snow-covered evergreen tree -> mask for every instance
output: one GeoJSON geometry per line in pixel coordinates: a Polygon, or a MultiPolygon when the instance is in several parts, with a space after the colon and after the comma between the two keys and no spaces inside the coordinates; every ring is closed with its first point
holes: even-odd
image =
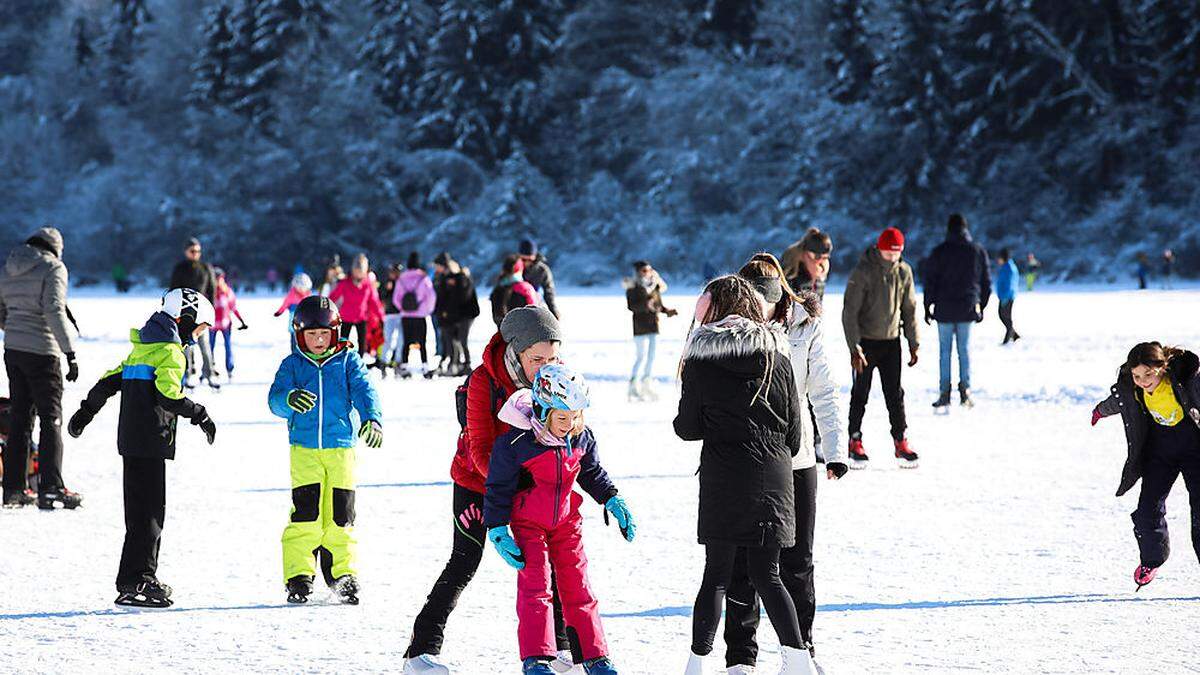
{"type": "Polygon", "coordinates": [[[862,100],[868,96],[871,85],[872,74],[876,66],[875,56],[871,47],[867,24],[865,0],[831,0],[828,7],[828,44],[824,62],[831,78],[830,95],[839,102],[848,103],[862,100]]]}
{"type": "Polygon", "coordinates": [[[114,0],[101,48],[105,61],[103,76],[103,88],[116,103],[127,104],[136,98],[139,87],[134,65],[143,50],[143,39],[152,17],[147,8],[146,0],[114,0]]]}
{"type": "Polygon", "coordinates": [[[428,3],[421,0],[372,0],[371,6],[376,19],[359,52],[359,59],[376,69],[380,76],[377,91],[382,101],[395,111],[407,112],[419,107],[420,80],[424,71],[425,54],[431,34],[437,23],[437,16],[428,3]]]}
{"type": "Polygon", "coordinates": [[[227,105],[233,102],[237,96],[238,88],[234,78],[235,40],[232,25],[233,13],[229,6],[223,2],[206,10],[204,30],[204,41],[199,55],[193,67],[194,79],[191,91],[192,101],[213,105],[227,105]]]}

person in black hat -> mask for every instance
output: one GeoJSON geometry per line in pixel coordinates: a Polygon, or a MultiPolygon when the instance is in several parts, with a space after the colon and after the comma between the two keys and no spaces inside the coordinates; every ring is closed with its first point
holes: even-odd
{"type": "MultiPolygon", "coordinates": [[[[210,304],[215,300],[216,279],[214,268],[201,260],[202,248],[200,241],[193,236],[184,243],[184,260],[179,261],[172,270],[168,290],[189,288],[198,292],[206,298],[210,304]]],[[[219,386],[213,379],[213,360],[211,347],[207,335],[199,337],[196,342],[201,354],[202,361],[201,380],[207,382],[213,388],[218,390],[219,386]]],[[[194,371],[193,354],[192,349],[184,349],[187,360],[184,382],[188,386],[188,376],[194,371]]]]}
{"type": "Polygon", "coordinates": [[[540,253],[538,245],[532,238],[526,237],[519,244],[518,253],[524,264],[523,278],[540,294],[548,309],[553,313],[556,318],[561,318],[556,303],[555,283],[552,271],[544,255],[540,253]]]}
{"type": "Polygon", "coordinates": [[[814,226],[808,230],[803,238],[787,248],[783,253],[781,261],[789,286],[798,291],[810,291],[816,295],[819,300],[823,300],[826,282],[830,271],[830,258],[832,250],[832,242],[829,235],[814,226]]]}

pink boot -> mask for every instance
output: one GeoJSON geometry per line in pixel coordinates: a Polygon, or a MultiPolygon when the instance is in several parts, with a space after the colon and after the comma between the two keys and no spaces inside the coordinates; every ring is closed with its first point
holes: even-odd
{"type": "Polygon", "coordinates": [[[1134,571],[1134,580],[1137,585],[1137,591],[1152,582],[1156,576],[1158,568],[1153,568],[1141,565],[1134,571]]]}

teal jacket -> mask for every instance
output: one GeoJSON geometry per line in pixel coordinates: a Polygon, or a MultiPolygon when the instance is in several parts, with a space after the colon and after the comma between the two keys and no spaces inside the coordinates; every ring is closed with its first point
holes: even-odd
{"type": "Polygon", "coordinates": [[[272,413],[287,420],[290,444],[316,449],[355,447],[358,426],[364,421],[373,420],[382,423],[381,405],[375,387],[370,381],[365,365],[357,353],[344,347],[334,355],[319,363],[293,347],[293,353],[282,361],[269,392],[268,401],[272,413]],[[288,394],[294,389],[304,389],[317,395],[316,407],[307,413],[299,414],[287,405],[288,394]]]}

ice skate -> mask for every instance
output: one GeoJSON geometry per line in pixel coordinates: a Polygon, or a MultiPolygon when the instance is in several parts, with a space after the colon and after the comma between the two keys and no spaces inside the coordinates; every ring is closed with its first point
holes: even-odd
{"type": "Polygon", "coordinates": [[[522,664],[522,673],[534,675],[554,675],[554,670],[550,667],[551,660],[547,658],[531,657],[524,660],[522,664]]]}
{"type": "Polygon", "coordinates": [[[960,395],[960,405],[965,408],[973,408],[975,404],[973,399],[970,394],[970,390],[965,387],[960,387],[959,391],[960,395]]]}
{"type": "Polygon", "coordinates": [[[780,671],[780,675],[816,675],[817,671],[816,667],[808,650],[803,648],[795,648],[784,646],[781,647],[782,659],[782,663],[780,671]]]}
{"type": "Polygon", "coordinates": [[[132,586],[118,587],[119,594],[114,602],[118,605],[151,608],[163,608],[170,607],[174,602],[169,598],[173,590],[168,586],[156,580],[141,582],[132,586]]]}
{"type": "Polygon", "coordinates": [[[1134,580],[1137,585],[1135,592],[1140,591],[1141,588],[1149,584],[1155,579],[1158,568],[1153,568],[1142,565],[1139,565],[1134,572],[1134,580]]]}
{"type": "Polygon", "coordinates": [[[308,575],[297,575],[288,580],[286,586],[288,593],[287,602],[293,604],[306,604],[313,591],[313,577],[308,575]]]}
{"type": "Polygon", "coordinates": [[[855,469],[865,469],[869,461],[869,457],[865,452],[861,438],[861,434],[856,433],[851,438],[849,448],[850,468],[855,469]]]}
{"type": "Polygon", "coordinates": [[[618,675],[618,672],[609,658],[605,657],[598,658],[584,661],[583,666],[584,672],[588,675],[618,675]]]}
{"type": "Polygon", "coordinates": [[[919,457],[917,453],[911,450],[907,439],[895,440],[895,456],[900,467],[909,469],[918,467],[918,463],[919,457]]]}
{"type": "Polygon", "coordinates": [[[569,650],[559,650],[554,658],[550,663],[550,667],[555,673],[564,674],[577,672],[572,654],[569,650]]]}
{"type": "Polygon", "coordinates": [[[37,497],[32,490],[26,489],[21,491],[5,491],[3,497],[3,507],[7,509],[23,508],[25,506],[31,505],[37,502],[37,497]]]}
{"type": "Polygon", "coordinates": [[[52,510],[56,508],[60,508],[71,510],[80,507],[82,500],[82,496],[63,487],[54,490],[50,490],[39,494],[37,498],[37,504],[39,509],[44,510],[52,510]]]}
{"type": "Polygon", "coordinates": [[[950,393],[947,389],[946,391],[942,391],[937,400],[933,402],[932,406],[934,410],[935,414],[948,414],[951,401],[950,400],[950,393]]]}
{"type": "Polygon", "coordinates": [[[355,576],[347,574],[337,578],[331,586],[334,595],[342,604],[359,605],[359,588],[355,576]]]}
{"type": "Polygon", "coordinates": [[[642,379],[639,387],[641,392],[642,400],[649,402],[655,402],[659,400],[659,397],[652,384],[651,379],[647,377],[642,379]]]}
{"type": "Polygon", "coordinates": [[[686,666],[684,675],[704,675],[704,670],[703,666],[704,662],[704,657],[695,653],[691,653],[686,666]]]}
{"type": "Polygon", "coordinates": [[[742,664],[737,664],[726,669],[726,675],[754,675],[755,671],[755,667],[753,666],[742,664]]]}
{"type": "Polygon", "coordinates": [[[445,665],[438,663],[435,657],[429,654],[422,654],[415,657],[409,658],[405,660],[402,675],[449,675],[450,671],[445,665]]]}
{"type": "Polygon", "coordinates": [[[641,391],[636,380],[632,378],[629,382],[627,394],[627,400],[630,402],[637,402],[643,400],[641,391]]]}

